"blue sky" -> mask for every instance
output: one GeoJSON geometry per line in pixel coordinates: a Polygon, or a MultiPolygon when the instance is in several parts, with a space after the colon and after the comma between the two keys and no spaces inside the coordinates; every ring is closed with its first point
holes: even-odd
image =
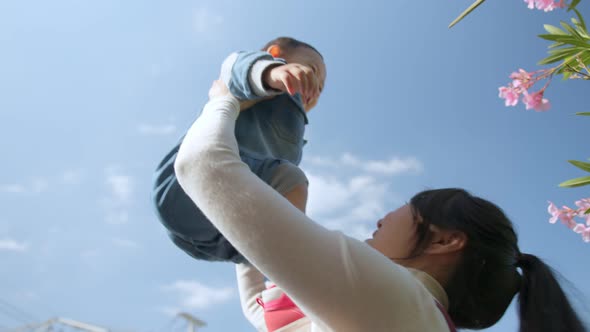
{"type": "MultiPolygon", "coordinates": [[[[234,50],[257,49],[276,36],[289,35],[311,43],[323,53],[328,67],[328,79],[320,102],[310,115],[303,165],[311,180],[309,214],[321,223],[362,238],[383,214],[401,205],[419,190],[435,187],[461,186],[502,206],[519,230],[521,250],[543,257],[573,283],[586,298],[590,294],[588,260],[590,247],[564,226],[548,224],[547,201],[569,205],[588,194],[588,188],[566,189],[556,187],[559,182],[583,174],[565,161],[590,157],[584,146],[590,119],[574,117],[576,111],[588,111],[588,82],[554,80],[546,95],[554,106],[545,114],[505,107],[497,96],[498,86],[508,83],[508,74],[521,67],[532,71],[545,55],[547,43],[535,37],[546,23],[555,23],[570,16],[563,11],[550,13],[528,10],[522,1],[490,1],[450,31],[447,26],[471,1],[424,2],[410,1],[199,1],[0,1],[0,148],[3,164],[0,180],[0,328],[14,327],[55,317],[67,317],[122,331],[169,331],[181,325],[172,314],[182,309],[209,323],[203,331],[250,331],[240,312],[232,264],[196,262],[173,246],[155,217],[149,197],[152,173],[157,163],[191,123],[206,100],[210,82],[217,77],[222,60],[234,50]]],[[[510,308],[502,321],[488,331],[517,331],[514,308],[510,308]]],[[[584,0],[579,8],[589,18],[590,6],[584,0]]]]}

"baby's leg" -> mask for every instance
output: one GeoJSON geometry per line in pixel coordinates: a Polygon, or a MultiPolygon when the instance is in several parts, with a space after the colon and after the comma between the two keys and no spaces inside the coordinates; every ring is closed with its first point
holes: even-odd
{"type": "Polygon", "coordinates": [[[299,209],[304,212],[306,211],[306,207],[308,192],[308,181],[303,171],[298,167],[290,162],[282,161],[280,164],[272,169],[270,177],[267,183],[281,194],[295,206],[299,209]]]}
{"type": "Polygon", "coordinates": [[[287,193],[283,194],[292,204],[305,213],[306,209],[307,198],[308,192],[308,184],[300,184],[287,193]]]}

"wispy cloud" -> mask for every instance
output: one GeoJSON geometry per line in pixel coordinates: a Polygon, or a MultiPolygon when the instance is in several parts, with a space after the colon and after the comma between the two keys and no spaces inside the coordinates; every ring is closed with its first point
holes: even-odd
{"type": "Polygon", "coordinates": [[[408,157],[402,158],[398,157],[394,157],[384,160],[363,160],[356,156],[350,153],[343,153],[339,158],[329,158],[316,156],[304,157],[304,164],[308,164],[313,166],[330,167],[348,167],[370,173],[384,175],[397,175],[405,173],[418,173],[422,172],[424,168],[421,162],[416,157],[408,157]]]}
{"type": "Polygon", "coordinates": [[[118,174],[108,174],[106,181],[110,188],[113,198],[118,201],[123,203],[128,201],[132,194],[132,180],[130,176],[118,174]]]}
{"type": "Polygon", "coordinates": [[[345,153],[337,158],[330,158],[313,156],[304,158],[304,169],[310,181],[307,213],[312,218],[329,228],[341,230],[351,236],[361,239],[367,239],[374,229],[376,221],[386,213],[402,202],[391,188],[391,177],[402,174],[417,174],[423,170],[423,165],[419,160],[413,157],[401,158],[395,157],[385,160],[363,160],[349,153],[345,153]]]}
{"type": "Polygon", "coordinates": [[[26,183],[18,183],[4,184],[0,184],[0,193],[13,194],[39,194],[46,191],[49,187],[49,181],[44,178],[38,177],[30,180],[26,183]]]}
{"type": "Polygon", "coordinates": [[[171,124],[159,125],[143,124],[139,124],[137,128],[138,132],[143,135],[154,136],[161,136],[173,134],[175,133],[177,129],[175,125],[171,124]]]}
{"type": "Polygon", "coordinates": [[[75,185],[79,184],[83,181],[84,177],[84,171],[80,169],[70,169],[64,171],[61,176],[61,179],[63,183],[71,185],[75,185]]]}
{"type": "Polygon", "coordinates": [[[5,185],[0,185],[0,192],[5,193],[11,193],[13,194],[24,193],[28,190],[23,185],[19,184],[3,184],[5,185]]]}
{"type": "Polygon", "coordinates": [[[28,243],[22,242],[17,241],[13,239],[3,238],[5,239],[0,239],[0,251],[1,251],[24,252],[28,250],[29,246],[28,243]]]}
{"type": "Polygon", "coordinates": [[[193,310],[206,309],[226,302],[232,299],[234,295],[234,289],[230,287],[211,287],[194,280],[179,280],[169,285],[165,285],[163,289],[176,295],[179,301],[178,305],[174,307],[168,307],[169,312],[184,310],[193,310]]]}
{"type": "Polygon", "coordinates": [[[193,17],[193,22],[195,30],[199,33],[203,33],[207,31],[215,29],[216,27],[220,25],[224,22],[224,18],[220,15],[211,11],[210,9],[203,7],[195,9],[193,17]]]}
{"type": "Polygon", "coordinates": [[[106,171],[105,183],[108,189],[108,194],[103,200],[106,210],[106,222],[112,224],[126,224],[129,220],[129,210],[134,192],[134,181],[131,176],[123,173],[116,167],[108,167],[106,171]]]}
{"type": "Polygon", "coordinates": [[[41,194],[53,189],[60,187],[61,186],[50,185],[58,183],[62,185],[75,185],[81,183],[83,176],[83,170],[65,170],[62,174],[56,174],[44,177],[36,176],[38,177],[29,177],[29,179],[7,184],[0,184],[0,193],[30,195],[41,194]]]}
{"type": "Polygon", "coordinates": [[[329,228],[338,229],[354,237],[362,239],[367,238],[378,219],[383,216],[394,203],[391,198],[396,196],[390,192],[389,185],[373,176],[365,175],[351,177],[343,176],[338,177],[331,175],[306,171],[310,184],[309,188],[308,209],[307,213],[312,218],[329,228]]]}
{"type": "Polygon", "coordinates": [[[135,249],[140,247],[138,243],[134,241],[126,239],[117,238],[113,238],[112,241],[113,244],[120,247],[126,248],[135,249]]]}

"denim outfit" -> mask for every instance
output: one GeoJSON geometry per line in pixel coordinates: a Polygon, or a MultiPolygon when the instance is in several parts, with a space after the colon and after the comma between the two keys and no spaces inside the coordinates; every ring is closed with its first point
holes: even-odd
{"type": "MultiPolygon", "coordinates": [[[[266,90],[266,96],[275,96],[259,102],[250,108],[240,113],[236,122],[235,133],[239,148],[241,158],[258,177],[282,193],[305,181],[305,176],[297,166],[301,160],[304,143],[303,135],[307,119],[300,96],[293,97],[286,93],[280,94],[266,90]],[[287,174],[277,176],[277,169],[287,170],[287,174]]],[[[209,221],[178,184],[174,170],[174,164],[181,141],[165,157],[156,169],[152,196],[160,222],[165,226],[172,241],[189,255],[197,259],[212,261],[231,261],[237,263],[246,262],[244,258],[209,221]]],[[[269,53],[259,51],[234,53],[224,64],[226,70],[224,79],[231,93],[241,100],[259,99],[260,88],[253,83],[252,70],[256,63],[280,64],[285,62],[272,57],[269,53]]],[[[225,71],[222,67],[222,79],[225,71]]]]}

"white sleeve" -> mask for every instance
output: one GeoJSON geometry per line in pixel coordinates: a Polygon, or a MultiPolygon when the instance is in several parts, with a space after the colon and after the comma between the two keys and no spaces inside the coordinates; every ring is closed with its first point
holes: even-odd
{"type": "Polygon", "coordinates": [[[178,181],[185,191],[216,227],[257,269],[284,290],[314,323],[322,329],[340,331],[390,331],[394,326],[402,331],[449,331],[446,322],[436,307],[433,297],[412,275],[408,270],[396,264],[363,242],[348,237],[339,232],[330,231],[315,223],[278,193],[254,175],[240,159],[234,129],[239,107],[238,101],[233,97],[225,97],[210,101],[188,132],[180,148],[175,165],[178,181]]]}
{"type": "Polygon", "coordinates": [[[236,264],[236,274],[239,292],[241,306],[244,315],[248,320],[258,331],[265,332],[267,331],[266,324],[264,318],[264,309],[257,303],[257,299],[260,297],[262,292],[265,288],[264,276],[252,266],[244,263],[242,264],[236,264]]]}

